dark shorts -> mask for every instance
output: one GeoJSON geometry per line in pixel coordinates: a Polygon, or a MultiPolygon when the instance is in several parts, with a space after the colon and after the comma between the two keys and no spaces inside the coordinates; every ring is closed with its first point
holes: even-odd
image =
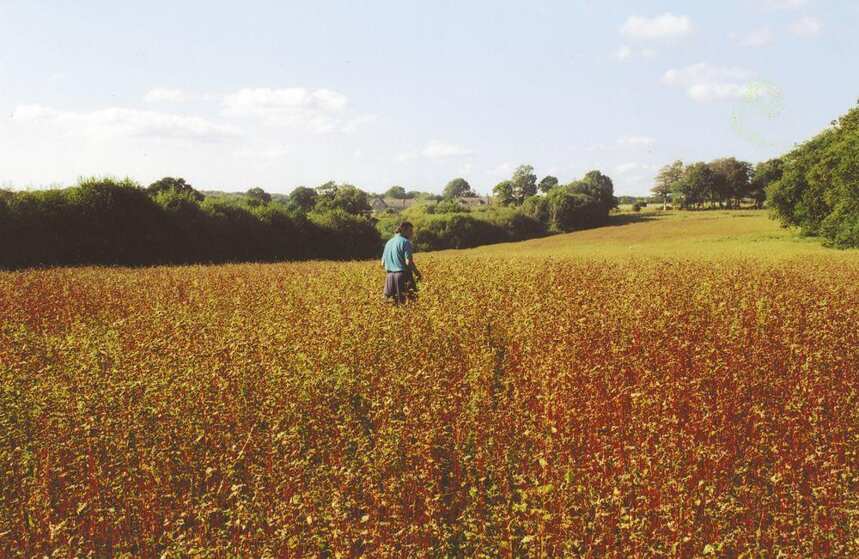
{"type": "Polygon", "coordinates": [[[404,271],[402,272],[387,272],[384,290],[384,294],[385,298],[394,300],[394,302],[405,302],[406,299],[414,296],[415,292],[414,282],[410,271],[404,271]]]}

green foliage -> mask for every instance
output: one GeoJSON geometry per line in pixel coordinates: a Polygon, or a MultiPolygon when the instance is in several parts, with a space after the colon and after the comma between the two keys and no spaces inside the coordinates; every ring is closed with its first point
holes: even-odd
{"type": "Polygon", "coordinates": [[[734,157],[713,160],[708,165],[715,175],[713,187],[710,193],[710,200],[715,203],[724,203],[729,207],[739,207],[740,200],[752,194],[750,188],[753,169],[751,163],[739,161],[734,157]]]}
{"type": "Polygon", "coordinates": [[[321,212],[340,211],[351,214],[357,215],[370,211],[369,199],[367,193],[350,184],[335,185],[332,183],[328,183],[316,189],[319,194],[314,210],[321,212]]]}
{"type": "Polygon", "coordinates": [[[681,207],[688,209],[694,207],[700,207],[709,199],[716,186],[717,178],[716,174],[708,164],[703,162],[696,162],[685,168],[683,175],[676,187],[676,192],[681,195],[681,207]]]}
{"type": "Polygon", "coordinates": [[[464,178],[456,178],[447,183],[443,190],[442,196],[447,199],[452,199],[462,197],[472,197],[476,195],[472,190],[470,185],[464,178]]]}
{"type": "Polygon", "coordinates": [[[509,180],[505,180],[495,185],[493,192],[496,202],[502,206],[507,206],[515,204],[516,200],[513,189],[513,183],[509,180]]]}
{"type": "Polygon", "coordinates": [[[547,175],[539,182],[538,187],[539,191],[545,194],[549,192],[554,187],[558,186],[559,182],[557,178],[553,176],[547,175]]]}
{"type": "Polygon", "coordinates": [[[546,196],[535,196],[527,197],[522,206],[522,212],[527,215],[545,224],[549,223],[550,213],[550,205],[546,196]]]}
{"type": "Polygon", "coordinates": [[[409,208],[397,216],[384,217],[375,225],[384,239],[393,235],[399,222],[405,218],[415,225],[415,236],[413,240],[418,250],[435,250],[472,247],[487,244],[528,239],[544,235],[546,231],[544,224],[516,208],[489,208],[472,211],[439,212],[436,207],[445,205],[445,200],[436,205],[420,205],[409,208]]]}
{"type": "Polygon", "coordinates": [[[349,214],[341,209],[314,212],[311,221],[293,207],[276,202],[262,204],[256,196],[211,196],[199,202],[196,191],[189,188],[159,187],[144,190],[130,180],[89,178],[68,189],[10,193],[0,196],[0,237],[16,241],[0,243],[0,267],[14,268],[39,265],[116,264],[130,265],[168,263],[254,261],[313,258],[349,259],[373,256],[378,251],[381,241],[372,221],[366,217],[349,214]]]}
{"type": "Polygon", "coordinates": [[[579,191],[579,183],[574,183],[565,187],[558,187],[554,189],[546,196],[549,209],[549,221],[548,225],[551,230],[563,232],[592,227],[603,224],[607,218],[608,214],[600,201],[585,193],[579,191]]]}
{"type": "Polygon", "coordinates": [[[455,198],[445,198],[436,204],[428,206],[426,209],[427,213],[443,214],[446,213],[468,213],[469,209],[461,204],[455,198]]]}
{"type": "Polygon", "coordinates": [[[405,199],[410,198],[404,187],[400,186],[391,186],[382,196],[397,199],[405,199]]]}
{"type": "Polygon", "coordinates": [[[315,206],[317,201],[318,195],[317,191],[311,188],[300,186],[292,191],[289,195],[289,205],[300,212],[306,213],[312,210],[315,206]]]}
{"type": "Polygon", "coordinates": [[[512,192],[514,201],[517,205],[521,205],[526,198],[537,194],[536,176],[533,172],[533,166],[529,165],[520,165],[514,172],[511,179],[512,192]]]}
{"type": "Polygon", "coordinates": [[[191,196],[198,201],[204,200],[204,195],[196,190],[182,178],[165,177],[147,186],[146,191],[153,196],[166,191],[172,191],[182,194],[186,194],[191,196]]]}
{"type": "Polygon", "coordinates": [[[655,186],[650,190],[664,202],[666,200],[670,198],[671,194],[679,191],[679,186],[684,174],[685,167],[682,161],[677,160],[671,164],[662,167],[659,171],[656,178],[655,186]]]}
{"type": "Polygon", "coordinates": [[[261,187],[255,187],[248,190],[246,194],[250,201],[252,206],[260,205],[264,205],[270,203],[272,199],[271,195],[265,192],[261,187]]]}
{"type": "MultiPolygon", "coordinates": [[[[859,146],[859,106],[840,118],[829,128],[783,157],[783,171],[780,178],[766,184],[768,203],[775,217],[785,226],[799,226],[803,234],[823,236],[828,244],[838,247],[859,247],[859,146]]],[[[764,169],[761,174],[768,178],[776,175],[779,169],[764,169]]]]}
{"type": "Polygon", "coordinates": [[[609,177],[596,170],[589,172],[579,181],[570,185],[572,191],[587,195],[596,200],[605,212],[606,216],[610,210],[616,208],[618,204],[617,200],[613,194],[613,182],[609,177]]]}
{"type": "Polygon", "coordinates": [[[782,158],[776,158],[762,162],[755,166],[750,183],[749,190],[749,196],[755,201],[756,207],[761,208],[766,198],[766,190],[768,186],[781,178],[784,172],[784,164],[782,158]]]}

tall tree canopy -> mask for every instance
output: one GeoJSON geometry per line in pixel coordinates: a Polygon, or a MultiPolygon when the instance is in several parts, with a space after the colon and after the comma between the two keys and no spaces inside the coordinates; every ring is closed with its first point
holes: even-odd
{"type": "Polygon", "coordinates": [[[518,205],[521,205],[525,199],[537,193],[537,178],[533,171],[533,166],[529,165],[520,165],[514,172],[511,178],[511,183],[514,202],[518,205]]]}
{"type": "Polygon", "coordinates": [[[543,193],[548,193],[552,188],[557,187],[559,183],[558,178],[550,175],[547,175],[539,182],[538,187],[539,191],[543,193]]]}
{"type": "Polygon", "coordinates": [[[739,161],[733,157],[716,159],[708,164],[714,174],[714,187],[710,197],[713,202],[727,203],[728,207],[738,207],[740,200],[750,194],[750,184],[752,172],[752,166],[749,162],[739,161]]]}
{"type": "Polygon", "coordinates": [[[271,195],[259,187],[254,187],[249,189],[246,193],[246,195],[249,199],[258,204],[268,204],[272,199],[271,195]]]}
{"type": "Polygon", "coordinates": [[[655,184],[651,190],[655,194],[660,197],[665,205],[671,194],[678,191],[680,182],[684,174],[684,165],[682,161],[678,160],[670,164],[663,166],[659,171],[655,180],[655,184]]]}
{"type": "Polygon", "coordinates": [[[442,197],[450,199],[462,197],[471,197],[476,195],[472,190],[470,185],[464,178],[455,178],[447,183],[443,190],[442,197]]]}
{"type": "Polygon", "coordinates": [[[149,194],[153,196],[163,192],[173,192],[178,194],[187,195],[200,202],[206,197],[195,189],[182,178],[165,177],[149,185],[146,189],[149,194]]]}
{"type": "Polygon", "coordinates": [[[505,206],[513,205],[515,202],[515,198],[513,190],[513,183],[509,180],[505,180],[495,185],[493,192],[495,198],[498,204],[505,206]]]}
{"type": "Polygon", "coordinates": [[[766,190],[768,186],[781,178],[784,171],[784,164],[782,158],[776,158],[756,164],[750,183],[749,195],[755,202],[758,208],[762,207],[766,197],[766,190]]]}
{"type": "Polygon", "coordinates": [[[404,187],[396,185],[391,187],[386,191],[383,196],[395,199],[407,199],[408,195],[404,187]]]}
{"type": "Polygon", "coordinates": [[[325,212],[336,210],[340,210],[350,214],[360,214],[370,210],[369,199],[367,193],[350,184],[343,184],[337,185],[330,182],[316,188],[319,194],[315,209],[325,212]]]}
{"type": "Polygon", "coordinates": [[[859,247],[859,107],[854,107],[825,130],[783,157],[783,172],[780,178],[769,184],[767,188],[768,202],[775,216],[782,224],[799,226],[804,234],[822,235],[830,245],[841,247],[859,247]]]}

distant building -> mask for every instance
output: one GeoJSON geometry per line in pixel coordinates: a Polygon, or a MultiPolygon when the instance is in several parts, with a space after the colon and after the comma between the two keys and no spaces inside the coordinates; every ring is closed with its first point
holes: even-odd
{"type": "Polygon", "coordinates": [[[384,211],[389,207],[387,203],[380,197],[373,197],[368,200],[370,206],[373,211],[384,211]]]}

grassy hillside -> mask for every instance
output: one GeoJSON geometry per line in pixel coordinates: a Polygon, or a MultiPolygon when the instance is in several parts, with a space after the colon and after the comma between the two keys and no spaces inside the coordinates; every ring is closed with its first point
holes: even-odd
{"type": "Polygon", "coordinates": [[[859,251],[840,251],[824,248],[818,239],[800,237],[796,231],[785,229],[769,218],[766,210],[680,212],[647,209],[639,213],[623,213],[611,216],[610,226],[515,243],[499,244],[481,247],[469,252],[476,254],[499,256],[531,256],[621,258],[633,256],[699,258],[731,256],[777,259],[816,255],[831,258],[859,261],[859,251]]]}

